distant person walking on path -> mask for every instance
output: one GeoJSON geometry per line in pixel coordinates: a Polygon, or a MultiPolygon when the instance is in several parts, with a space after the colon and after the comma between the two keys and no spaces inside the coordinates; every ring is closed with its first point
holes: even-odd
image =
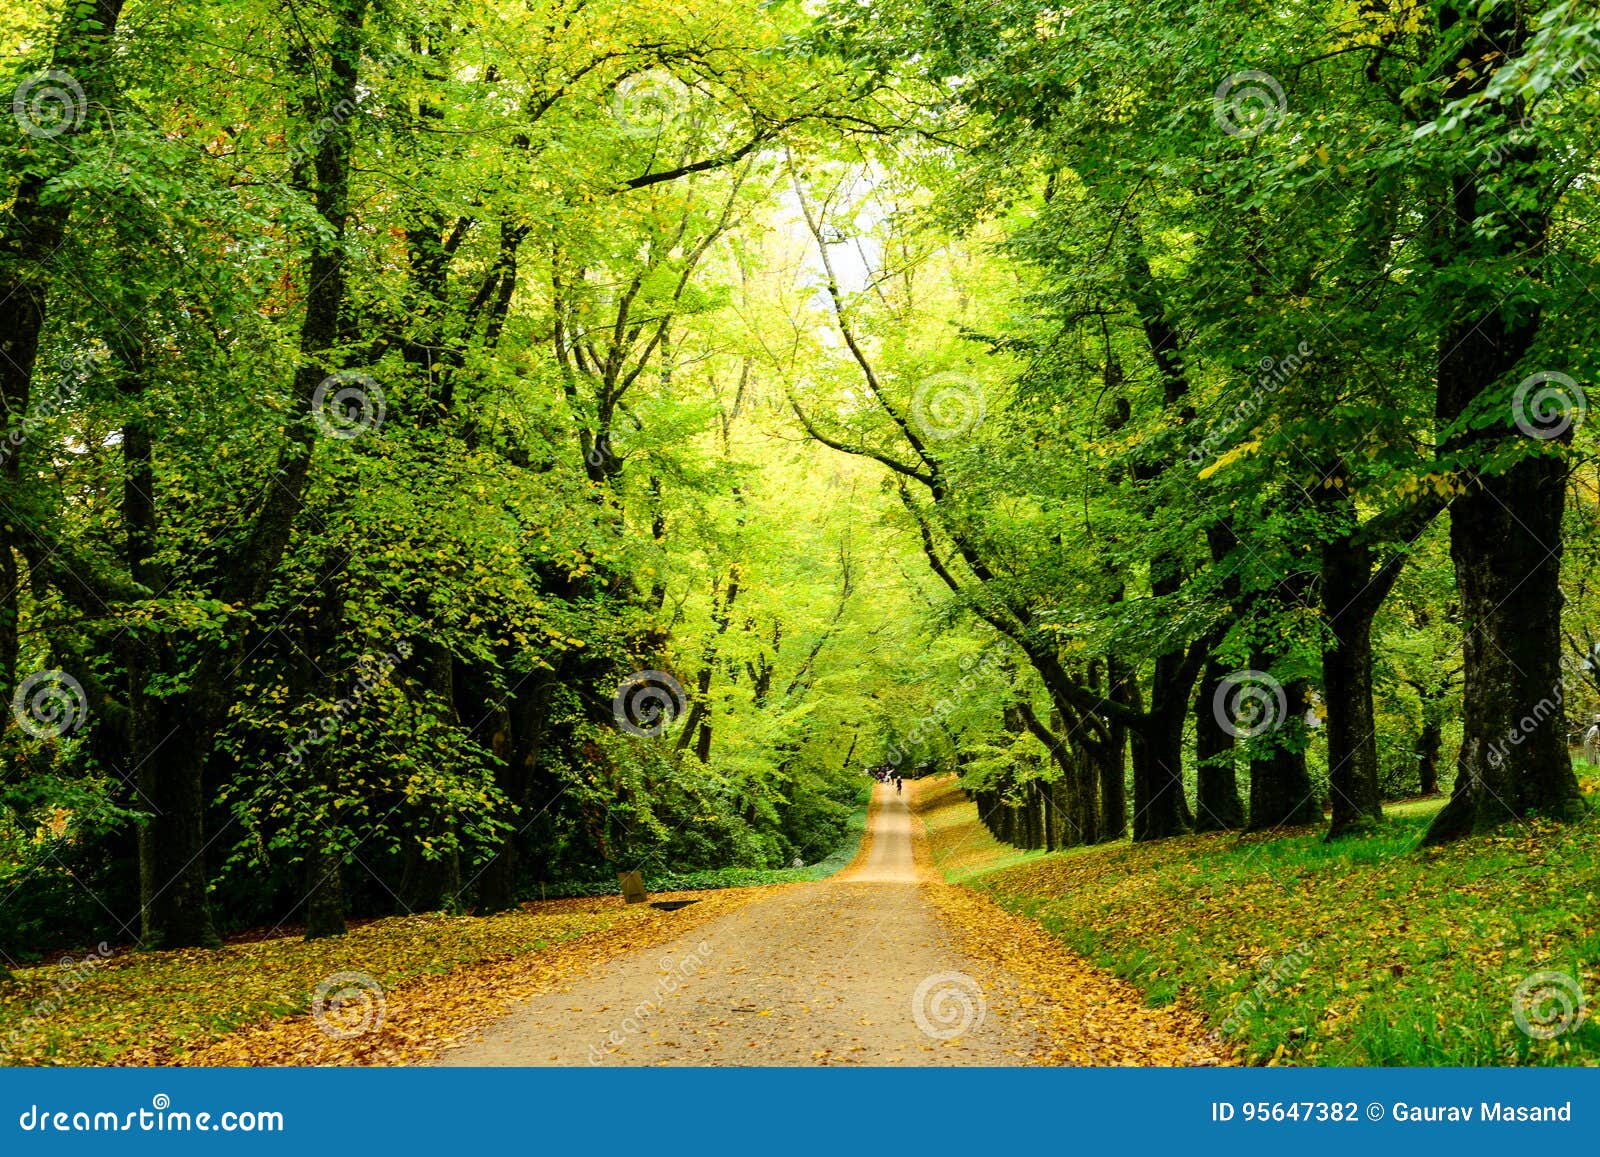
{"type": "Polygon", "coordinates": [[[901,794],[903,781],[900,775],[896,774],[894,777],[894,783],[897,795],[901,794]]]}

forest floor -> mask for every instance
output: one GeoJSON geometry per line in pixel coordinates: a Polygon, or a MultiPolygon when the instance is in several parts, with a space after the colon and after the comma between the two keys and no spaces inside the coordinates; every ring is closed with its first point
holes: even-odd
{"type": "Polygon", "coordinates": [[[847,871],[826,881],[652,896],[691,903],[670,912],[613,898],[552,900],[490,918],[423,914],[372,921],[335,940],[259,939],[210,950],[93,953],[22,971],[0,993],[0,1064],[1218,1064],[1600,1064],[1600,1030],[1585,1004],[1600,998],[1600,819],[1569,827],[1538,823],[1439,850],[1416,847],[1438,800],[1394,805],[1379,831],[1328,845],[1315,830],[1249,835],[1229,833],[1029,854],[994,841],[951,777],[908,783],[905,800],[880,787],[865,841],[847,871]],[[1525,1019],[1557,1018],[1559,1033],[1518,1031],[1519,1002],[1525,1019]]]}
{"type": "Polygon", "coordinates": [[[458,1065],[606,1064],[611,1065],[1014,1065],[1034,1063],[1206,1064],[1220,1061],[1196,1019],[1178,1008],[1149,1009],[1134,988],[1088,965],[1035,927],[974,894],[946,885],[934,875],[921,825],[891,789],[879,787],[864,846],[847,872],[828,881],[780,887],[656,950],[617,959],[566,986],[531,999],[473,1043],[447,1053],[443,1062],[458,1065]]]}
{"type": "Polygon", "coordinates": [[[1418,850],[1420,838],[1440,799],[1391,805],[1381,829],[1328,845],[1319,830],[1192,836],[1145,844],[1118,843],[1051,853],[1021,851],[993,840],[952,776],[918,783],[916,802],[942,875],[1022,916],[1066,946],[1138,986],[1152,1005],[1182,998],[1228,1039],[1246,1063],[1368,1065],[1600,1064],[1600,818],[1576,825],[1534,823],[1444,848],[1418,850]],[[1518,1009],[1536,1033],[1518,1030],[1518,1009]]]}
{"type": "Polygon", "coordinates": [[[211,950],[91,953],[16,972],[16,983],[0,988],[0,1065],[268,1065],[408,1063],[431,1056],[456,1036],[494,1020],[520,999],[555,987],[577,972],[669,940],[735,910],[755,896],[756,888],[655,895],[655,901],[693,901],[675,912],[624,903],[620,896],[529,903],[520,911],[487,917],[434,914],[386,918],[353,926],[346,937],[306,941],[296,936],[251,939],[211,950]],[[318,987],[325,992],[321,1016],[315,1014],[318,987]]]}
{"type": "Polygon", "coordinates": [[[1179,1007],[1148,1008],[1137,988],[1087,963],[1033,923],[937,876],[921,822],[890,789],[879,787],[862,844],[845,872],[823,882],[652,895],[654,901],[689,901],[671,912],[614,897],[533,902],[516,912],[485,918],[436,914],[381,919],[354,926],[346,937],[308,942],[294,936],[243,939],[215,950],[90,953],[22,971],[0,993],[0,1065],[681,1064],[1229,1064],[1193,1014],[1179,1007]]]}

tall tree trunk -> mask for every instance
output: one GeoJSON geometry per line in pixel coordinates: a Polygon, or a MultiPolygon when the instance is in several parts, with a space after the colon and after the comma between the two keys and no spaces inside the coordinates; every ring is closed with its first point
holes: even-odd
{"type": "Polygon", "coordinates": [[[859,739],[859,727],[852,734],[851,742],[846,754],[840,765],[840,772],[846,771],[850,767],[851,761],[859,739]]]}
{"type": "Polygon", "coordinates": [[[1565,676],[1561,663],[1560,612],[1564,601],[1559,580],[1566,467],[1554,457],[1540,456],[1520,463],[1501,475],[1481,478],[1452,505],[1452,553],[1466,629],[1463,698],[1464,733],[1453,797],[1430,826],[1425,842],[1436,843],[1490,830],[1504,822],[1537,813],[1560,819],[1577,819],[1585,813],[1565,738],[1565,676]]]}
{"type": "Polygon", "coordinates": [[[20,574],[16,555],[9,542],[12,529],[4,518],[0,516],[0,692],[6,704],[11,703],[17,684],[17,665],[19,650],[19,612],[17,596],[19,592],[20,574]]]}
{"type": "MultiPolygon", "coordinates": [[[[1108,723],[1109,741],[1100,748],[1098,765],[1100,796],[1100,823],[1099,836],[1102,841],[1120,840],[1127,835],[1127,773],[1126,760],[1128,728],[1120,719],[1113,718],[1108,723]]],[[[1106,666],[1109,699],[1132,710],[1137,704],[1136,675],[1128,665],[1114,656],[1108,656],[1106,666]]]]}
{"type": "MultiPolygon", "coordinates": [[[[478,890],[473,913],[482,916],[513,910],[517,905],[518,853],[518,832],[514,830],[503,833],[477,881],[478,890]]],[[[490,745],[499,762],[495,772],[497,785],[514,810],[513,816],[520,817],[525,805],[527,771],[514,750],[512,714],[509,707],[489,704],[490,745]]]]}
{"type": "MultiPolygon", "coordinates": [[[[172,641],[129,634],[119,636],[117,647],[126,669],[130,721],[128,763],[136,768],[137,808],[148,815],[138,828],[141,939],[147,947],[175,948],[219,945],[208,905],[209,880],[205,866],[205,769],[210,755],[212,728],[220,720],[217,694],[206,663],[199,664],[201,682],[189,696],[152,693],[152,684],[181,680],[185,673],[172,641]]],[[[155,591],[165,586],[165,576],[153,559],[157,531],[152,441],[141,417],[124,425],[122,450],[124,471],[122,509],[125,532],[125,558],[131,578],[155,591]]],[[[132,398],[143,392],[142,360],[137,350],[127,346],[121,389],[132,398]]]]}
{"type": "Polygon", "coordinates": [[[314,852],[306,857],[307,881],[306,923],[305,940],[344,936],[346,932],[345,901],[343,883],[343,857],[336,848],[324,848],[314,852]]]}
{"type": "Polygon", "coordinates": [[[1330,840],[1372,829],[1383,817],[1371,680],[1371,616],[1359,614],[1340,616],[1333,624],[1331,645],[1323,653],[1323,690],[1327,703],[1329,786],[1331,802],[1330,840]]]}
{"type": "Polygon", "coordinates": [[[1194,701],[1194,717],[1196,728],[1197,793],[1196,800],[1196,832],[1241,829],[1245,824],[1245,811],[1238,787],[1234,737],[1219,724],[1214,711],[1214,698],[1229,672],[1223,664],[1213,658],[1208,661],[1194,701]]]}
{"type": "Polygon", "coordinates": [[[1156,659],[1148,720],[1131,730],[1134,791],[1133,840],[1146,841],[1183,834],[1189,830],[1182,769],[1184,725],[1194,673],[1183,652],[1174,653],[1156,659]]]}
{"type": "MultiPolygon", "coordinates": [[[[252,605],[264,595],[290,541],[309,476],[316,427],[311,414],[313,396],[332,369],[346,284],[345,232],[348,221],[353,138],[346,109],[355,108],[367,0],[342,0],[336,5],[326,76],[314,72],[308,60],[302,62],[303,80],[319,94],[304,104],[308,123],[331,123],[308,166],[314,176],[316,209],[327,228],[313,242],[300,336],[301,360],[294,377],[295,416],[288,421],[272,487],[266,492],[246,539],[220,584],[219,596],[233,605],[252,605]]],[[[192,691],[160,700],[141,694],[138,701],[156,716],[175,713],[178,732],[161,747],[161,756],[141,765],[141,790],[156,809],[140,833],[145,938],[169,948],[216,943],[209,907],[204,852],[205,771],[240,664],[242,641],[229,646],[208,648],[187,675],[192,691]],[[166,758],[174,740],[182,754],[166,758]]],[[[139,733],[159,737],[168,732],[150,726],[148,717],[135,725],[139,733]]]]}
{"type": "Polygon", "coordinates": [[[1099,842],[1098,767],[1088,748],[1080,744],[1074,746],[1073,761],[1074,775],[1068,810],[1063,817],[1063,846],[1075,844],[1091,844],[1099,842]]]}
{"type": "Polygon", "coordinates": [[[135,733],[139,737],[135,751],[141,805],[150,811],[150,818],[140,826],[141,937],[147,948],[211,947],[220,943],[212,922],[207,893],[209,881],[205,866],[205,810],[204,771],[210,754],[212,729],[203,722],[198,727],[186,701],[178,698],[155,699],[138,690],[132,709],[141,723],[135,733]]]}
{"type": "Polygon", "coordinates": [[[695,746],[695,753],[701,764],[709,766],[713,736],[713,730],[709,706],[702,720],[695,746]]]}
{"type": "MultiPolygon", "coordinates": [[[[1245,826],[1246,816],[1238,785],[1235,737],[1218,718],[1215,704],[1229,670],[1213,655],[1226,630],[1220,623],[1208,641],[1207,658],[1194,703],[1193,713],[1196,731],[1196,831],[1236,830],[1245,826]]],[[[1225,573],[1220,594],[1230,606],[1239,604],[1241,581],[1228,564],[1239,543],[1231,521],[1221,519],[1207,526],[1206,536],[1213,566],[1225,573]]]]}
{"type": "MultiPolygon", "coordinates": [[[[1455,294],[1438,361],[1436,415],[1440,428],[1451,431],[1449,450],[1488,464],[1460,472],[1451,512],[1451,552],[1465,625],[1463,704],[1464,732],[1452,798],[1433,820],[1424,841],[1436,845],[1536,813],[1569,820],[1585,812],[1564,735],[1560,573],[1566,466],[1554,449],[1572,438],[1570,426],[1550,431],[1552,446],[1513,428],[1515,397],[1491,396],[1493,422],[1464,420],[1485,392],[1504,388],[1535,344],[1541,320],[1539,304],[1525,285],[1545,255],[1548,226],[1547,166],[1537,143],[1529,139],[1511,149],[1498,169],[1459,171],[1450,176],[1449,229],[1441,240],[1440,260],[1455,294]],[[1482,213],[1518,204],[1496,232],[1483,229],[1482,213]],[[1472,279],[1457,272],[1471,262],[1472,279]],[[1510,293],[1497,274],[1519,289],[1510,293]]],[[[1459,70],[1445,96],[1456,100],[1473,96],[1524,49],[1528,32],[1521,7],[1502,4],[1480,14],[1476,5],[1444,4],[1438,11],[1442,30],[1471,27],[1473,38],[1460,52],[1464,59],[1499,62],[1494,66],[1459,70]]],[[[1523,109],[1510,101],[1492,106],[1510,131],[1523,109]]]]}
{"type": "Polygon", "coordinates": [[[1044,727],[1025,699],[1020,699],[1008,713],[1019,727],[1026,727],[1044,747],[1060,773],[1045,804],[1060,800],[1063,808],[1059,817],[1062,828],[1062,841],[1066,847],[1096,842],[1098,829],[1097,782],[1095,771],[1084,750],[1086,744],[1059,737],[1067,732],[1059,708],[1051,713],[1051,728],[1044,727]]]}
{"type": "MultiPolygon", "coordinates": [[[[1430,796],[1438,794],[1438,766],[1442,748],[1442,726],[1439,720],[1426,717],[1415,743],[1414,748],[1418,762],[1419,790],[1421,795],[1430,796]]],[[[1429,710],[1425,702],[1424,711],[1429,710]]]]}
{"type": "Polygon", "coordinates": [[[712,738],[710,693],[721,640],[731,622],[731,609],[739,593],[739,568],[730,566],[725,596],[719,597],[719,582],[713,582],[711,618],[716,629],[708,639],[702,652],[701,667],[697,675],[694,700],[676,745],[678,751],[686,750],[693,741],[695,754],[702,764],[709,764],[712,738]]]}
{"type": "Polygon", "coordinates": [[[549,708],[554,691],[592,676],[586,662],[569,655],[551,671],[535,676],[507,702],[505,715],[509,746],[504,766],[497,771],[497,782],[505,796],[516,806],[517,829],[505,833],[480,880],[475,912],[480,916],[516,909],[526,848],[547,848],[555,844],[554,817],[549,811],[562,792],[548,773],[543,774],[543,754],[552,737],[549,708]]]}
{"type": "Polygon", "coordinates": [[[1028,850],[1036,850],[1043,845],[1042,802],[1037,780],[1029,783],[1023,794],[1024,836],[1024,847],[1028,850]]]}
{"type": "Polygon", "coordinates": [[[1132,755],[1134,790],[1133,840],[1146,841],[1183,834],[1188,830],[1184,820],[1182,768],[1182,719],[1163,716],[1132,732],[1130,746],[1132,755]]]}
{"type": "Polygon", "coordinates": [[[1327,709],[1329,786],[1332,813],[1328,839],[1366,831],[1383,819],[1372,690],[1372,623],[1389,582],[1374,578],[1372,551],[1345,538],[1324,544],[1322,573],[1323,596],[1329,638],[1322,655],[1323,688],[1327,709]]]}
{"type": "Polygon", "coordinates": [[[1066,814],[1072,806],[1069,797],[1071,788],[1060,778],[1052,783],[1038,786],[1045,808],[1045,851],[1053,851],[1066,838],[1067,830],[1066,814]]]}
{"type": "MultiPolygon", "coordinates": [[[[1283,688],[1287,706],[1286,719],[1266,738],[1272,748],[1251,761],[1250,810],[1248,830],[1257,831],[1319,823],[1322,817],[1322,810],[1307,770],[1305,755],[1308,737],[1303,716],[1307,706],[1307,686],[1304,680],[1293,680],[1283,688]]],[[[1269,662],[1266,655],[1258,653],[1254,659],[1259,669],[1265,670],[1269,662]]]]}
{"type": "Polygon", "coordinates": [[[1323,471],[1324,484],[1317,494],[1318,505],[1334,533],[1323,543],[1321,563],[1321,593],[1327,633],[1323,650],[1323,689],[1327,707],[1328,763],[1332,814],[1328,839],[1367,830],[1382,820],[1381,791],[1372,686],[1372,627],[1380,607],[1402,571],[1406,555],[1401,549],[1380,566],[1372,543],[1388,533],[1401,542],[1415,543],[1442,509],[1442,501],[1428,498],[1389,520],[1375,519],[1360,525],[1346,462],[1338,459],[1323,471]]]}

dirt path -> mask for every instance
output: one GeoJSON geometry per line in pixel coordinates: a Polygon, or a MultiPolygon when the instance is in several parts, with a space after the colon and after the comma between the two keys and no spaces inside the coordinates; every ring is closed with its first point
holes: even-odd
{"type": "Polygon", "coordinates": [[[1015,1014],[1007,994],[1017,986],[994,968],[963,955],[925,896],[913,842],[922,836],[902,797],[879,786],[870,820],[868,848],[847,871],[827,882],[786,886],[654,952],[626,957],[564,990],[535,998],[470,1042],[443,1055],[446,1065],[815,1065],[819,1064],[1010,1065],[1027,1063],[1042,1045],[1029,1019],[1015,1014]]]}

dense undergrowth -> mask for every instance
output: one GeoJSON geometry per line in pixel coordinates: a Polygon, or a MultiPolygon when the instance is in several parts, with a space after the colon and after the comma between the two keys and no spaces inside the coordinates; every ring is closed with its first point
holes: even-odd
{"type": "MultiPolygon", "coordinates": [[[[800,867],[772,868],[740,866],[682,871],[642,869],[647,889],[658,891],[693,891],[813,881],[829,878],[850,863],[860,845],[866,824],[871,788],[867,783],[861,788],[859,805],[850,814],[841,838],[824,858],[800,867]]],[[[546,894],[552,897],[611,895],[617,891],[617,879],[592,878],[565,882],[550,886],[546,894]]]]}

